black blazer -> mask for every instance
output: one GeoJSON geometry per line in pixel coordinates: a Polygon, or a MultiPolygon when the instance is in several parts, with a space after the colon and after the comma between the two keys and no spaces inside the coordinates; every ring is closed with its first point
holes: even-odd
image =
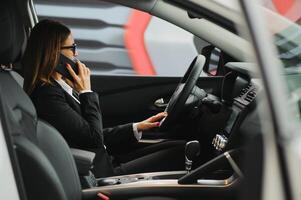
{"type": "Polygon", "coordinates": [[[97,93],[92,92],[80,94],[79,97],[80,104],[77,102],[66,92],[62,88],[57,82],[53,80],[53,84],[42,85],[36,88],[30,96],[34,104],[37,111],[38,117],[46,121],[56,128],[62,135],[70,146],[76,148],[88,149],[95,148],[102,148],[104,144],[109,149],[124,143],[131,145],[137,142],[132,129],[132,124],[127,124],[118,126],[111,128],[107,128],[103,129],[101,112],[97,93]]]}

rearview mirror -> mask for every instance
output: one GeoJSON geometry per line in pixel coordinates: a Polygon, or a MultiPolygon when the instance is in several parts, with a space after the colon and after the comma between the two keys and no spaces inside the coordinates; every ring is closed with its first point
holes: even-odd
{"type": "Polygon", "coordinates": [[[203,54],[206,58],[206,62],[203,71],[207,73],[209,75],[214,76],[218,75],[218,70],[221,54],[221,50],[211,45],[207,46],[202,49],[202,56],[203,54]]]}
{"type": "Polygon", "coordinates": [[[220,58],[221,53],[220,49],[219,49],[215,47],[214,50],[213,48],[209,57],[208,69],[208,73],[213,76],[217,75],[218,69],[220,58]]]}

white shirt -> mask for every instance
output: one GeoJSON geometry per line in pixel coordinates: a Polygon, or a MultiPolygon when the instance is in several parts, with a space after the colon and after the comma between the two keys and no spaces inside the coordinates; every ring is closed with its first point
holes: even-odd
{"type": "MultiPolygon", "coordinates": [[[[57,80],[55,78],[55,80],[62,88],[64,90],[77,102],[80,104],[80,102],[77,98],[73,96],[73,88],[66,83],[63,79],[57,80]]],[[[138,123],[133,123],[132,125],[133,131],[135,138],[139,141],[142,137],[142,131],[138,131],[137,127],[138,123]]],[[[79,93],[80,94],[81,94],[89,92],[94,92],[90,90],[84,90],[79,93]]]]}

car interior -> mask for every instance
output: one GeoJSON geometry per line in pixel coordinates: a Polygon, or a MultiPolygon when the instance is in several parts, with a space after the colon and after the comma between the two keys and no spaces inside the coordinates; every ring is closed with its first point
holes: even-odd
{"type": "MultiPolygon", "coordinates": [[[[59,199],[63,200],[88,199],[133,199],[138,200],[206,199],[256,199],[260,193],[260,176],[262,165],[262,143],[260,122],[257,114],[262,87],[259,75],[255,71],[256,66],[252,63],[244,62],[227,51],[220,46],[223,58],[218,63],[218,76],[199,76],[203,71],[209,72],[212,64],[211,54],[215,46],[211,45],[203,49],[201,54],[196,56],[182,78],[160,77],[103,76],[99,75],[92,76],[92,84],[93,90],[99,93],[104,114],[104,126],[109,126],[141,119],[151,114],[166,110],[169,114],[157,130],[146,133],[136,148],[162,141],[179,139],[186,140],[185,154],[187,162],[183,163],[183,171],[171,171],[153,172],[101,178],[95,177],[92,172],[94,156],[93,152],[70,148],[57,130],[47,123],[38,118],[33,104],[22,88],[22,67],[19,62],[30,30],[29,16],[25,17],[27,9],[17,0],[1,1],[0,25],[2,29],[1,33],[0,60],[1,65],[0,74],[0,118],[6,137],[20,194],[27,199],[59,199]],[[127,107],[133,107],[130,112],[127,107]]],[[[167,4],[174,1],[161,1],[167,4]]],[[[175,4],[183,9],[182,5],[175,4]]]]}

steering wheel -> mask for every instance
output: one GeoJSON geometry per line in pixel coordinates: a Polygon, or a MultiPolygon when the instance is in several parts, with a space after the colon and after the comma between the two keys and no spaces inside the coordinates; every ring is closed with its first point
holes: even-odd
{"type": "Polygon", "coordinates": [[[202,55],[197,55],[193,60],[188,69],[185,73],[183,77],[175,90],[165,110],[168,114],[167,117],[163,118],[160,123],[160,129],[163,130],[169,129],[176,122],[184,108],[185,104],[195,85],[202,71],[205,64],[206,58],[202,55]]]}

